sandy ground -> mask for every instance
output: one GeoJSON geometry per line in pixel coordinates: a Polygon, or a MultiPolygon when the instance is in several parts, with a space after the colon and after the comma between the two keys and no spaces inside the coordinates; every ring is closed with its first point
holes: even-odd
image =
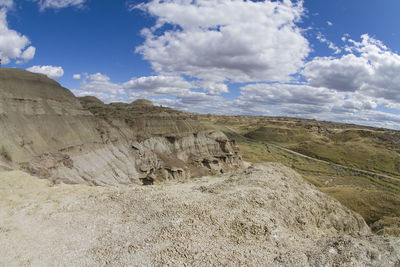
{"type": "Polygon", "coordinates": [[[270,163],[255,166],[242,171],[188,181],[149,186],[134,186],[129,188],[95,187],[84,185],[51,184],[48,180],[42,180],[19,171],[0,171],[0,255],[0,266],[77,266],[100,265],[120,266],[189,265],[261,265],[310,266],[332,265],[345,266],[400,266],[400,238],[372,236],[368,227],[360,216],[348,210],[307,183],[294,171],[279,164],[270,163]]]}

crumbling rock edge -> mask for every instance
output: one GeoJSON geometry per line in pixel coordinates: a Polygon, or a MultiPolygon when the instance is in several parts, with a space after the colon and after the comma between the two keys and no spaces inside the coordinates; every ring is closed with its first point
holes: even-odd
{"type": "Polygon", "coordinates": [[[105,104],[94,97],[77,98],[67,89],[45,76],[18,69],[0,68],[0,160],[37,176],[55,181],[62,181],[68,183],[83,183],[91,185],[103,185],[126,186],[134,184],[152,184],[173,179],[183,180],[204,175],[220,173],[243,167],[239,149],[234,142],[229,140],[222,132],[216,131],[200,122],[196,115],[163,107],[154,106],[149,100],[139,99],[129,104],[125,103],[105,104]]]}
{"type": "Polygon", "coordinates": [[[398,266],[400,262],[400,238],[373,236],[362,218],[308,184],[293,170],[276,163],[267,163],[253,166],[244,170],[209,176],[183,182],[169,181],[159,185],[147,186],[133,186],[124,188],[58,184],[50,187],[47,180],[39,180],[24,173],[15,171],[0,173],[0,218],[0,248],[0,265],[89,265],[138,266],[161,265],[255,265],[304,266],[398,266]]]}

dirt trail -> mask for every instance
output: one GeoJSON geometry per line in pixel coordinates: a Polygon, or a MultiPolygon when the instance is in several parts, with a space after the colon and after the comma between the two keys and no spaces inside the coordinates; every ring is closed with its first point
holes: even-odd
{"type": "Polygon", "coordinates": [[[400,179],[396,178],[386,175],[369,171],[367,171],[338,164],[327,161],[314,158],[300,153],[274,144],[268,143],[264,141],[258,141],[247,137],[240,134],[230,127],[224,126],[223,127],[229,130],[229,132],[235,135],[245,139],[251,142],[259,144],[267,145],[283,151],[287,152],[296,156],[316,162],[322,163],[325,164],[347,171],[380,179],[387,179],[398,184],[400,181],[400,179]]]}

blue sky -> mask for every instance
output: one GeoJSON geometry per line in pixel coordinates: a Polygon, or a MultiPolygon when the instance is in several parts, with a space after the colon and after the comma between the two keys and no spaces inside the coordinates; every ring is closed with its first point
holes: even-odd
{"type": "Polygon", "coordinates": [[[147,98],[158,104],[193,112],[230,114],[295,116],[400,129],[400,19],[400,0],[330,0],[278,1],[208,0],[200,1],[180,0],[150,1],[130,0],[0,0],[0,57],[4,66],[21,68],[46,74],[74,92],[77,96],[94,95],[106,102],[121,101],[130,102],[138,98],[147,98]]]}

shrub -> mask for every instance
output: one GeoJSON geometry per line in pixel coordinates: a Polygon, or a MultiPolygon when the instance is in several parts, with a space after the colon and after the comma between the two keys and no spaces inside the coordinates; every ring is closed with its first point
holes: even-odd
{"type": "Polygon", "coordinates": [[[0,148],[0,156],[9,161],[11,161],[11,157],[7,150],[2,146],[0,148]]]}

